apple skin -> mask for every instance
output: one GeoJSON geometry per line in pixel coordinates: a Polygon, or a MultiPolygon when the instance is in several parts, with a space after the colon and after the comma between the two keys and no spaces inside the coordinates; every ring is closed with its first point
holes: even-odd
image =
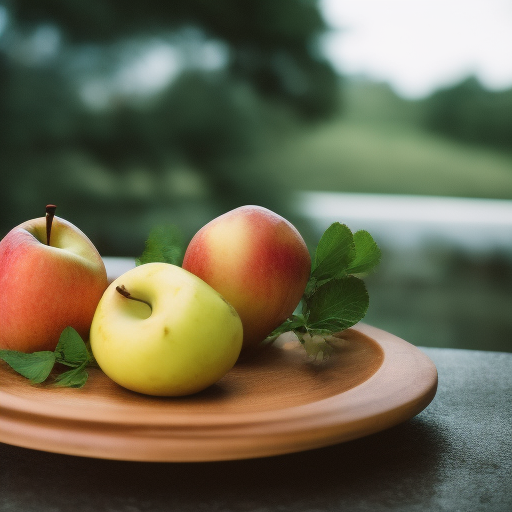
{"type": "Polygon", "coordinates": [[[237,311],[242,321],[244,332],[243,349],[251,347],[264,339],[293,313],[303,294],[310,275],[311,260],[306,244],[297,230],[288,220],[261,206],[247,205],[232,210],[214,219],[198,231],[192,239],[184,255],[183,268],[198,276],[223,295],[237,311]]]}
{"type": "Polygon", "coordinates": [[[100,255],[86,235],[71,223],[55,216],[52,225],[50,246],[46,245],[46,219],[43,217],[27,221],[12,229],[0,242],[0,348],[30,353],[35,351],[54,350],[63,329],[68,326],[75,328],[84,339],[88,338],[90,326],[97,305],[108,284],[105,267],[100,255]]]}
{"type": "Polygon", "coordinates": [[[234,309],[220,294],[199,278],[177,266],[165,263],[147,263],[130,270],[112,282],[105,292],[98,306],[92,323],[90,336],[91,348],[97,362],[106,375],[123,387],[144,394],[162,396],[178,396],[196,393],[215,383],[231,369],[237,360],[241,349],[243,333],[240,318],[234,309]],[[115,289],[122,284],[133,297],[145,301],[151,305],[125,298],[115,289]]]}

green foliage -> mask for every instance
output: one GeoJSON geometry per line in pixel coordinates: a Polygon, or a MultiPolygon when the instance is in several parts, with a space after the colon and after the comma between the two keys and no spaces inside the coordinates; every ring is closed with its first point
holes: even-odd
{"type": "Polygon", "coordinates": [[[0,163],[3,179],[0,191],[0,235],[20,222],[39,215],[39,204],[57,202],[67,218],[82,228],[104,254],[133,255],[151,226],[170,220],[192,232],[207,219],[238,205],[256,203],[276,210],[285,208],[276,180],[263,180],[226,167],[225,161],[233,157],[249,159],[257,152],[265,150],[304,120],[320,119],[335,111],[338,95],[338,80],[330,64],[311,50],[326,27],[315,2],[294,0],[246,2],[231,0],[212,2],[206,0],[178,1],[149,0],[143,6],[132,0],[93,0],[84,3],[49,0],[23,0],[5,3],[9,18],[0,47],[0,163]],[[169,83],[155,94],[140,95],[127,92],[119,84],[120,72],[151,48],[169,43],[180,54],[185,65],[169,83]],[[225,63],[213,69],[197,64],[212,45],[219,48],[225,63]],[[199,193],[175,185],[184,168],[200,182],[199,193]],[[46,37],[55,43],[55,52],[45,53],[33,44],[34,40],[46,37]],[[83,98],[100,99],[105,95],[105,103],[93,108],[83,98]],[[21,59],[20,46],[27,50],[21,59]]]}
{"type": "Polygon", "coordinates": [[[141,256],[136,259],[136,266],[153,262],[162,262],[180,266],[182,262],[184,254],[184,245],[181,233],[177,227],[172,224],[167,226],[157,226],[151,229],[145,244],[145,249],[141,256]]]}
{"type": "Polygon", "coordinates": [[[512,89],[496,92],[485,89],[476,78],[469,78],[456,86],[438,91],[424,101],[425,114],[425,124],[427,128],[469,143],[485,145],[512,152],[512,89]]]}
{"type": "Polygon", "coordinates": [[[333,223],[324,233],[320,240],[315,253],[315,257],[313,262],[312,275],[316,280],[328,279],[332,277],[341,277],[349,266],[349,264],[354,258],[356,254],[356,250],[352,233],[348,227],[339,223],[333,223]]]}
{"type": "Polygon", "coordinates": [[[316,333],[320,332],[335,333],[346,329],[354,325],[365,317],[369,304],[369,297],[363,281],[353,276],[349,276],[342,278],[334,278],[317,288],[313,294],[305,300],[305,308],[308,313],[308,330],[316,333]]]}
{"type": "Polygon", "coordinates": [[[34,384],[43,382],[47,379],[55,363],[55,356],[53,352],[49,351],[43,351],[27,354],[22,352],[7,350],[0,350],[0,359],[2,359],[18,373],[28,379],[34,384]]]}
{"type": "Polygon", "coordinates": [[[55,350],[56,361],[62,364],[76,368],[81,366],[85,362],[89,362],[90,356],[87,347],[76,330],[70,327],[66,327],[62,332],[55,350]]]}
{"type": "Polygon", "coordinates": [[[355,248],[355,256],[352,260],[347,270],[347,274],[351,274],[361,276],[365,276],[374,270],[380,262],[381,256],[381,252],[378,246],[368,231],[360,230],[354,233],[353,240],[355,248]]]}
{"type": "Polygon", "coordinates": [[[83,362],[80,366],[77,367],[62,373],[56,376],[54,384],[59,387],[63,387],[80,388],[84,386],[88,378],[88,373],[86,370],[87,362],[83,362]]]}
{"type": "Polygon", "coordinates": [[[336,81],[334,72],[326,61],[316,58],[309,49],[316,39],[327,28],[315,1],[281,0],[277,3],[272,0],[260,0],[251,2],[195,0],[183,1],[147,0],[141,10],[139,1],[131,0],[93,0],[84,5],[80,2],[56,2],[52,0],[19,0],[13,4],[13,16],[20,24],[47,23],[55,25],[61,29],[67,38],[77,44],[105,44],[153,34],[165,34],[186,27],[195,27],[209,37],[223,41],[232,49],[230,71],[233,75],[250,83],[263,95],[286,101],[306,115],[314,117],[322,116],[331,111],[336,97],[336,81]]]}
{"type": "Polygon", "coordinates": [[[283,333],[292,331],[301,342],[311,359],[319,362],[328,357],[332,350],[330,343],[332,335],[351,327],[364,318],[369,307],[369,297],[365,284],[360,277],[373,271],[379,263],[381,255],[380,250],[370,234],[365,231],[359,231],[353,234],[347,226],[334,222],[323,234],[316,248],[310,278],[302,298],[302,314],[294,314],[270,334],[272,339],[283,333]]]}
{"type": "Polygon", "coordinates": [[[362,277],[373,271],[380,262],[381,252],[375,241],[367,231],[358,231],[354,235],[346,225],[336,222],[331,225],[323,234],[317,246],[313,262],[311,276],[306,291],[306,297],[313,293],[316,288],[328,281],[343,278],[349,275],[358,275],[362,277]]]}
{"type": "Polygon", "coordinates": [[[72,327],[66,327],[61,334],[59,341],[54,352],[48,351],[39,351],[28,354],[11,350],[0,350],[0,357],[15,371],[28,379],[34,384],[40,384],[48,379],[56,363],[71,367],[72,369],[56,375],[54,381],[55,386],[79,388],[84,386],[88,378],[86,367],[95,364],[94,358],[78,333],[72,327]]]}

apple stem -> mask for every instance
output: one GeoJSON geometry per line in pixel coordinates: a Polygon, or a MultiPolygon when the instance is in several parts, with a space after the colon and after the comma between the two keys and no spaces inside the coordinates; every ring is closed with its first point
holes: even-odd
{"type": "Polygon", "coordinates": [[[141,302],[147,305],[152,309],[151,305],[150,303],[146,301],[132,296],[125,287],[126,286],[122,285],[120,286],[116,286],[116,291],[126,298],[140,302],[141,302]]]}
{"type": "Polygon", "coordinates": [[[50,204],[46,206],[46,226],[47,244],[49,247],[50,243],[50,240],[52,224],[56,209],[56,205],[54,205],[50,204]]]}

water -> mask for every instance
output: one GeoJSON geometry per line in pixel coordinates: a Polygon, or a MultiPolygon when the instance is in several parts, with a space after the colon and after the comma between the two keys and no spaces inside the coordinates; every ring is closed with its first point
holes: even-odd
{"type": "Polygon", "coordinates": [[[347,224],[353,230],[366,229],[373,235],[383,252],[382,262],[377,272],[366,279],[372,302],[365,321],[389,331],[417,345],[512,352],[512,201],[479,199],[309,192],[297,195],[296,206],[298,213],[311,221],[319,237],[330,224],[337,221],[347,224]]]}
{"type": "Polygon", "coordinates": [[[301,192],[296,198],[298,212],[306,217],[312,219],[320,233],[333,222],[340,221],[348,225],[352,230],[363,229],[370,231],[379,242],[401,250],[418,248],[435,240],[439,243],[469,251],[483,253],[498,250],[512,251],[512,200],[502,200],[373,194],[353,194],[318,192],[301,192]]]}

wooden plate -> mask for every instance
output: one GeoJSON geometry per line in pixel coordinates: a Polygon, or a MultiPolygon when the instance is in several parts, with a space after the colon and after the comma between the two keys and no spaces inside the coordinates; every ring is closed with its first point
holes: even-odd
{"type": "Polygon", "coordinates": [[[141,461],[206,461],[251,458],[288,453],[330,445],[368,435],[405,421],[423,410],[435,396],[437,385],[437,371],[431,360],[413,345],[379,329],[361,324],[344,332],[344,338],[327,364],[315,365],[307,362],[297,342],[282,337],[277,345],[265,347],[239,363],[217,384],[194,396],[177,398],[156,398],[133,393],[118,386],[98,370],[91,370],[87,385],[80,390],[55,388],[50,385],[32,386],[0,360],[0,442],[46,451],[99,458],[141,461]]]}

